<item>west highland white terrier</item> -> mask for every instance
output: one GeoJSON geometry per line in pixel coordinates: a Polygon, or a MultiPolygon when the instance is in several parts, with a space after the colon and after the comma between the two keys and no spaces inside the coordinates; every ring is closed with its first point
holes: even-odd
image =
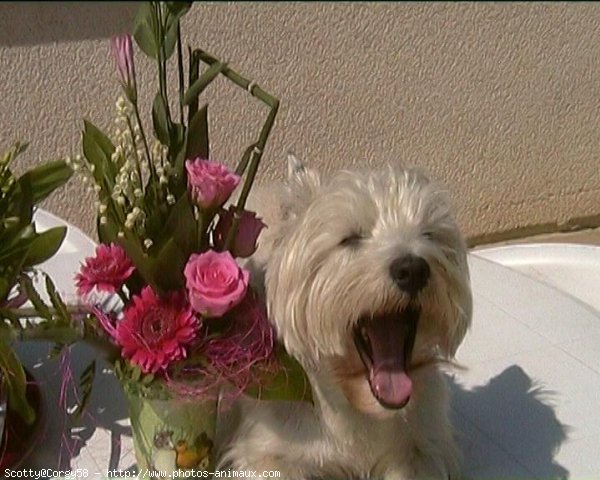
{"type": "Polygon", "coordinates": [[[279,471],[284,479],[332,478],[421,479],[446,479],[458,474],[459,457],[449,419],[449,397],[440,365],[451,361],[471,322],[472,302],[465,245],[442,189],[417,171],[391,168],[371,173],[342,172],[326,181],[291,156],[288,182],[279,192],[268,189],[257,194],[252,204],[269,226],[261,238],[260,247],[251,262],[255,277],[263,280],[269,316],[283,345],[305,368],[313,390],[314,406],[304,402],[278,402],[241,399],[227,418],[229,432],[221,463],[236,470],[279,471]]]}

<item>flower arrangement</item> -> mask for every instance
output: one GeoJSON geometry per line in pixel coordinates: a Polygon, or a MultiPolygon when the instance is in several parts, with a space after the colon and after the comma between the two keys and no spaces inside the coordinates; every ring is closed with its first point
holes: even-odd
{"type": "MultiPolygon", "coordinates": [[[[12,402],[28,417],[23,397],[24,375],[6,340],[36,338],[57,342],[58,348],[82,340],[97,348],[117,376],[128,399],[138,466],[142,469],[208,468],[212,461],[212,440],[215,430],[217,396],[232,398],[243,393],[266,399],[310,399],[310,391],[303,370],[275,340],[275,334],[266,317],[266,306],[251,284],[251,275],[241,262],[256,250],[261,231],[268,226],[245,206],[278,111],[279,101],[256,84],[204,50],[188,48],[185,62],[180,23],[192,5],[184,2],[152,2],[140,4],[132,35],[119,35],[112,40],[112,49],[122,93],[116,103],[116,132],[107,134],[86,119],[82,135],[82,153],[23,177],[8,201],[4,186],[0,200],[3,215],[0,227],[0,256],[4,262],[18,245],[11,269],[0,270],[0,353],[2,369],[12,375],[15,395],[22,398],[12,402]],[[84,260],[74,282],[81,303],[67,307],[49,278],[45,279],[51,306],[37,295],[26,275],[19,274],[57,251],[65,230],[51,230],[38,235],[30,225],[32,206],[69,177],[72,168],[96,195],[98,244],[94,256],[84,260]],[[234,170],[210,157],[208,107],[199,100],[203,92],[220,75],[268,107],[266,118],[255,140],[246,148],[234,170]],[[157,67],[157,91],[151,108],[152,130],[142,123],[133,42],[157,67]],[[177,86],[167,85],[167,68],[175,62],[177,67],[177,86]],[[14,309],[23,302],[22,291],[35,307],[19,314],[14,309]],[[9,296],[18,282],[21,292],[9,296]],[[35,315],[42,320],[22,321],[35,315]]],[[[95,359],[85,368],[80,379],[79,413],[91,395],[96,367],[95,359]]]]}
{"type": "MultiPolygon", "coordinates": [[[[112,39],[112,50],[123,95],[116,102],[116,132],[110,136],[85,120],[82,140],[83,152],[68,161],[97,196],[97,227],[100,243],[94,256],[85,260],[75,280],[78,293],[93,313],[84,320],[83,332],[101,348],[128,396],[138,467],[171,471],[180,468],[207,469],[212,461],[211,450],[215,429],[217,396],[226,392],[229,399],[243,393],[269,398],[307,398],[308,384],[301,368],[277,343],[262,300],[252,288],[250,274],[239,260],[253,255],[265,223],[245,207],[280,104],[277,99],[224,63],[201,49],[188,48],[185,62],[180,23],[192,4],[179,2],[152,2],[141,4],[135,20],[133,36],[126,34],[112,39]],[[266,119],[254,142],[246,148],[234,170],[210,157],[208,129],[208,106],[200,102],[201,93],[220,75],[268,107],[266,119]],[[156,66],[158,81],[151,112],[152,133],[141,120],[133,41],[156,66]],[[176,57],[178,85],[171,89],[167,83],[167,69],[176,57]],[[109,299],[119,298],[117,308],[109,299]]],[[[84,401],[90,394],[95,363],[85,369],[81,386],[84,401]]]]}
{"type": "Polygon", "coordinates": [[[238,261],[253,254],[265,223],[245,207],[280,104],[277,99],[218,59],[200,49],[187,48],[188,58],[185,63],[179,23],[191,6],[188,2],[150,2],[141,6],[136,18],[133,36],[126,34],[112,39],[112,50],[123,95],[117,101],[116,133],[110,137],[88,121],[84,121],[83,152],[68,161],[97,195],[97,225],[100,242],[94,257],[86,259],[75,281],[79,295],[94,311],[86,326],[103,342],[119,378],[128,389],[149,395],[167,397],[174,393],[205,398],[227,383],[234,395],[244,392],[277,397],[297,396],[306,390],[303,376],[296,386],[289,374],[299,367],[278,347],[263,304],[251,285],[250,273],[238,261]],[[200,106],[200,95],[219,74],[269,107],[266,119],[255,141],[246,148],[235,170],[210,158],[207,105],[200,106]],[[152,106],[153,137],[141,120],[134,55],[134,42],[157,65],[157,91],[152,106]],[[174,93],[167,83],[167,70],[171,57],[176,56],[178,84],[174,102],[168,97],[174,93]],[[121,300],[118,310],[103,308],[101,295],[117,295],[121,300]],[[238,190],[237,201],[230,202],[238,190]]]}

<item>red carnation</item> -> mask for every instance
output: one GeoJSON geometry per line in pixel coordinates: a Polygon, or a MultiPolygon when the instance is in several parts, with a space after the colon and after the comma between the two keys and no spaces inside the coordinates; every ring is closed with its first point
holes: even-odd
{"type": "Polygon", "coordinates": [[[95,256],[86,258],[85,262],[81,267],[80,271],[75,277],[78,295],[83,296],[88,294],[95,288],[100,292],[116,293],[135,270],[133,263],[127,256],[123,248],[116,244],[101,244],[96,249],[95,256]]]}

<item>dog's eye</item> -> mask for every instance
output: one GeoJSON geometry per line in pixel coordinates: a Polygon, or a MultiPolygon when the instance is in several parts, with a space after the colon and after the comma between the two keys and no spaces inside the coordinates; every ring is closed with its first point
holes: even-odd
{"type": "Polygon", "coordinates": [[[429,240],[434,240],[435,238],[435,236],[433,232],[427,231],[425,232],[423,232],[422,235],[423,237],[429,240]]]}
{"type": "Polygon", "coordinates": [[[340,245],[343,246],[349,246],[353,247],[359,245],[359,244],[364,238],[365,237],[359,234],[355,233],[345,237],[345,238],[340,241],[340,245]]]}

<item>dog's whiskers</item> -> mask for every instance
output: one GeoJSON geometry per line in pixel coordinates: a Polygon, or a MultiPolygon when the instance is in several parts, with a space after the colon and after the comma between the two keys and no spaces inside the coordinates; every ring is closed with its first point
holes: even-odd
{"type": "Polygon", "coordinates": [[[419,371],[428,367],[442,365],[451,367],[458,370],[465,371],[466,367],[453,360],[448,359],[440,356],[431,356],[433,357],[428,357],[417,360],[418,361],[411,362],[410,367],[411,372],[419,371]]]}

